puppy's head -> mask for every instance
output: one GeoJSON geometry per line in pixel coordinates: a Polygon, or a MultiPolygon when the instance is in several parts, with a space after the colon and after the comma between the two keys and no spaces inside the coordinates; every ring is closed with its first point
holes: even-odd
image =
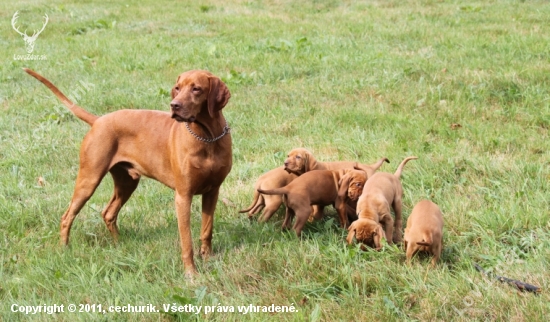
{"type": "Polygon", "coordinates": [[[353,222],[348,229],[349,233],[346,239],[348,244],[352,244],[354,238],[359,242],[374,248],[377,250],[381,249],[382,242],[382,238],[386,239],[386,235],[380,224],[374,221],[367,219],[360,218],[353,222]]]}
{"type": "Polygon", "coordinates": [[[339,181],[339,187],[338,196],[341,198],[347,196],[350,200],[356,201],[362,193],[364,185],[367,180],[367,176],[365,172],[360,170],[348,170],[341,178],[339,181]]]}
{"type": "Polygon", "coordinates": [[[290,151],[284,163],[284,167],[287,172],[297,174],[295,175],[300,175],[311,170],[316,167],[317,163],[311,152],[306,149],[302,148],[297,148],[290,151]]]}
{"type": "Polygon", "coordinates": [[[193,70],[182,73],[178,78],[171,92],[172,100],[170,104],[172,114],[172,118],[179,122],[194,122],[201,113],[207,113],[212,118],[217,117],[220,111],[227,103],[231,95],[226,85],[220,79],[209,72],[200,70],[193,70]]]}

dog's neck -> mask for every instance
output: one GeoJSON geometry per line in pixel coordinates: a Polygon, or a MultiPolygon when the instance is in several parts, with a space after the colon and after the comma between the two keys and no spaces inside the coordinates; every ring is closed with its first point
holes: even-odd
{"type": "Polygon", "coordinates": [[[188,132],[198,140],[204,142],[211,143],[216,141],[222,138],[226,135],[230,133],[230,129],[222,113],[218,111],[215,118],[210,117],[210,115],[203,116],[201,112],[195,121],[191,123],[187,122],[184,124],[188,132]]]}
{"type": "Polygon", "coordinates": [[[377,215],[375,211],[372,211],[372,210],[369,205],[367,208],[361,209],[361,211],[357,213],[359,219],[371,220],[375,220],[377,219],[377,215]]]}

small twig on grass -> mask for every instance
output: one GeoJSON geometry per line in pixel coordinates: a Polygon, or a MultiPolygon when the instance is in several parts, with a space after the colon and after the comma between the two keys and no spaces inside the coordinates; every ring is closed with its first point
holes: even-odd
{"type": "MultiPolygon", "coordinates": [[[[494,278],[501,282],[505,282],[515,287],[519,290],[523,292],[526,291],[531,292],[537,294],[541,292],[542,290],[540,287],[536,286],[516,280],[501,276],[495,275],[494,274],[494,278]]],[[[474,268],[475,266],[476,270],[489,277],[491,277],[481,266],[476,263],[474,263],[474,268]]]]}

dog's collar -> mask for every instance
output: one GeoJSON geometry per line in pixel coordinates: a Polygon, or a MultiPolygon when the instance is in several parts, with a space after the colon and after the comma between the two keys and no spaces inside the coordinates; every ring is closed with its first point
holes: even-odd
{"type": "Polygon", "coordinates": [[[218,137],[212,138],[205,138],[201,137],[197,134],[193,132],[189,126],[189,124],[188,122],[184,122],[186,127],[190,134],[196,138],[197,140],[208,143],[212,143],[220,139],[230,132],[230,128],[226,123],[223,129],[223,132],[218,137]]]}

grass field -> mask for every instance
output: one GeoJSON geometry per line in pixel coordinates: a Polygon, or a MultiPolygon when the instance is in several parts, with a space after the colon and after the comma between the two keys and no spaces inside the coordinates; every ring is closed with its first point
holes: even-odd
{"type": "MultiPolygon", "coordinates": [[[[399,0],[360,1],[182,1],[49,1],[0,2],[0,109],[0,320],[67,321],[185,321],[189,320],[238,321],[539,321],[548,320],[550,309],[550,183],[550,4],[546,1],[493,0],[489,1],[399,0]],[[77,169],[80,143],[89,126],[74,117],[44,86],[22,71],[25,66],[40,72],[89,111],[99,115],[123,108],[169,110],[169,91],[181,71],[206,68],[223,79],[233,95],[223,112],[233,132],[233,169],[222,186],[214,227],[214,255],[207,261],[196,258],[200,274],[193,282],[184,279],[172,191],[156,181],[145,179],[119,215],[120,242],[115,245],[99,214],[112,193],[112,180],[108,176],[73,223],[70,248],[59,246],[59,221],[72,196],[77,169]],[[302,239],[281,230],[283,207],[271,221],[262,225],[237,212],[250,204],[253,184],[259,175],[282,164],[287,152],[296,147],[307,147],[321,161],[350,160],[371,163],[383,156],[392,160],[380,170],[393,173],[402,159],[413,154],[420,158],[407,164],[403,176],[405,219],[416,202],[426,197],[439,205],[444,213],[444,251],[438,267],[429,269],[429,258],[417,258],[409,268],[402,249],[386,245],[380,253],[344,245],[347,232],[339,228],[334,209],[328,206],[326,219],[307,225],[302,239]],[[43,60],[20,60],[26,53],[23,39],[11,28],[12,15],[18,10],[20,31],[39,29],[46,13],[50,21],[37,39],[33,53],[43,60]],[[116,305],[154,305],[162,313],[68,313],[69,303],[88,311],[116,305]],[[477,263],[491,272],[542,287],[541,294],[524,293],[476,272],[473,263],[477,263]],[[220,309],[273,305],[296,308],[293,313],[223,313],[220,309]],[[12,312],[13,306],[65,305],[65,313],[28,315],[12,312]],[[200,305],[202,314],[164,312],[163,305],[200,305]],[[205,315],[206,306],[215,311],[205,315]]],[[[195,250],[199,247],[200,201],[194,199],[192,222],[195,250]]]]}

